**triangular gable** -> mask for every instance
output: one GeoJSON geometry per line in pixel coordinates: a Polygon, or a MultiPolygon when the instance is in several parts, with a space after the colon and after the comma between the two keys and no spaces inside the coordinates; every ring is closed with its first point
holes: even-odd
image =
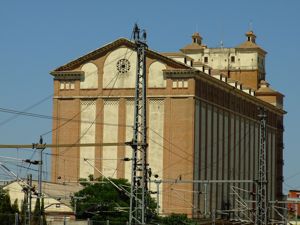
{"type": "MultiPolygon", "coordinates": [[[[130,40],[123,38],[121,38],[95,50],[68,63],[57,68],[51,72],[68,71],[72,70],[85,63],[98,58],[103,55],[110,51],[111,51],[121,46],[125,46],[134,50],[136,46],[134,42],[128,41],[130,40]]],[[[148,49],[146,51],[146,56],[151,58],[155,58],[175,68],[181,69],[187,69],[192,68],[182,63],[178,62],[152,50],[148,49]]]]}

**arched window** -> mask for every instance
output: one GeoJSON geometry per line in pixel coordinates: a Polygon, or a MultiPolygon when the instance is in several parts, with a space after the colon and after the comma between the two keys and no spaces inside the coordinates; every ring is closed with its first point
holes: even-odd
{"type": "Polygon", "coordinates": [[[81,70],[84,71],[84,75],[80,83],[80,88],[83,89],[93,89],[98,88],[98,69],[96,65],[92,63],[87,63],[82,66],[81,70]]]}
{"type": "Polygon", "coordinates": [[[166,69],[166,66],[163,64],[159,62],[155,62],[151,64],[149,68],[149,79],[148,81],[149,87],[166,87],[166,81],[164,78],[163,74],[163,70],[166,69]]]}

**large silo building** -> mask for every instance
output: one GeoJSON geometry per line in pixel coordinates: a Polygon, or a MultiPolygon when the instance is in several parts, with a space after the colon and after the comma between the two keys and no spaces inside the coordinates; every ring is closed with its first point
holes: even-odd
{"type": "MultiPolygon", "coordinates": [[[[159,53],[150,49],[146,50],[148,141],[148,158],[152,174],[157,174],[159,182],[151,184],[151,189],[159,188],[160,213],[185,213],[191,216],[200,217],[214,210],[228,209],[234,207],[234,199],[231,194],[231,187],[235,186],[245,191],[241,197],[250,198],[246,193],[255,193],[255,185],[251,183],[231,183],[223,181],[237,180],[256,180],[258,171],[259,133],[258,107],[265,108],[267,116],[267,133],[266,137],[268,192],[269,200],[280,199],[282,194],[283,142],[283,95],[272,88],[266,80],[265,63],[266,51],[256,44],[256,35],[250,30],[246,35],[245,42],[233,48],[210,48],[203,44],[199,33],[193,33],[191,43],[183,47],[177,52],[159,53]],[[202,183],[197,181],[217,181],[222,181],[202,183]]],[[[54,80],[53,116],[60,119],[53,120],[53,144],[78,143],[124,143],[132,139],[134,112],[134,93],[136,74],[136,59],[135,44],[129,40],[121,38],[61,66],[51,72],[54,80]]],[[[52,165],[52,181],[57,181],[58,176],[65,182],[86,178],[91,174],[98,178],[102,174],[109,177],[131,179],[131,162],[123,159],[131,157],[132,147],[120,145],[113,146],[53,148],[52,165]]]]}

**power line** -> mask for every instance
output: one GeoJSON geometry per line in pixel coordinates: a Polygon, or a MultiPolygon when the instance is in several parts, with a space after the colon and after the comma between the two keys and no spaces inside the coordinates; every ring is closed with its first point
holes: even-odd
{"type": "MultiPolygon", "coordinates": [[[[99,115],[103,112],[104,108],[103,106],[96,115],[94,120],[90,125],[77,140],[75,143],[81,142],[80,141],[83,137],[95,123],[99,115]]],[[[109,83],[105,86],[108,87],[112,81],[114,81],[112,87],[109,92],[108,97],[110,96],[115,85],[118,79],[118,74],[117,74],[108,82],[109,83]]],[[[44,135],[50,134],[48,133],[55,131],[59,129],[68,123],[70,121],[66,121],[66,122],[59,126],[43,134],[42,133],[42,137],[44,135]]],[[[86,109],[87,109],[90,104],[92,104],[92,100],[88,105],[73,117],[71,118],[74,118],[84,111],[86,109]]],[[[72,148],[70,147],[59,153],[62,155],[64,154],[72,148]]],[[[128,50],[128,48],[127,47],[124,57],[126,57],[128,50]]],[[[130,54],[129,58],[131,56],[130,54]]],[[[133,52],[132,50],[132,52],[131,55],[133,52]]]]}
{"type": "MultiPolygon", "coordinates": [[[[52,94],[50,95],[49,95],[42,99],[32,105],[28,107],[23,110],[21,110],[25,113],[26,113],[33,108],[34,108],[44,102],[49,99],[54,95],[52,94]]],[[[14,115],[16,116],[11,116],[11,117],[7,119],[2,121],[1,123],[0,121],[0,126],[2,126],[7,123],[17,118],[19,114],[14,115]]]]}
{"type": "MultiPolygon", "coordinates": [[[[110,91],[107,97],[109,97],[110,96],[116,82],[118,78],[118,74],[116,74],[107,84],[104,88],[107,88],[114,79],[116,78],[116,79],[113,84],[113,86],[110,90],[110,91]]],[[[41,136],[44,136],[57,130],[64,126],[69,122],[72,120],[68,121],[67,121],[61,125],[49,131],[42,134],[41,136]]],[[[112,63],[121,58],[121,59],[126,57],[128,50],[128,48],[127,47],[125,54],[119,57],[118,57],[107,64],[104,66],[106,66],[112,63]]],[[[74,119],[76,117],[86,109],[92,104],[92,100],[91,103],[86,105],[86,107],[81,110],[71,118],[74,119]]],[[[95,119],[92,123],[93,124],[94,124],[97,118],[97,115],[95,119]]],[[[133,53],[133,51],[132,51],[129,57],[127,58],[130,58],[133,53]]],[[[100,114],[101,111],[102,113],[103,107],[98,114],[96,115],[100,114]]],[[[88,130],[92,125],[87,129],[88,130]]],[[[99,93],[101,93],[100,91],[99,93]]]]}
{"type": "MultiPolygon", "coordinates": [[[[0,108],[0,112],[5,113],[19,115],[25,116],[38,118],[45,119],[61,121],[75,122],[82,123],[89,123],[94,124],[92,123],[98,124],[110,126],[116,126],[123,127],[121,126],[128,127],[132,127],[132,126],[120,124],[106,123],[101,123],[92,121],[73,119],[75,118],[67,118],[50,116],[41,114],[33,113],[29,113],[25,111],[20,111],[12,109],[6,108],[0,108]]],[[[16,118],[15,116],[14,118],[16,118]]],[[[1,123],[0,125],[1,127],[1,123]]]]}
{"type": "MultiPolygon", "coordinates": [[[[58,93],[53,93],[55,94],[51,94],[45,97],[33,104],[29,106],[23,110],[19,110],[19,112],[28,113],[28,111],[34,108],[42,103],[46,101],[58,93]]],[[[16,114],[16,115],[9,118],[0,122],[0,126],[1,126],[15,119],[22,114],[16,114]]],[[[104,65],[106,66],[111,64],[123,57],[124,56],[119,56],[121,57],[117,57],[113,60],[106,64],[104,65]]],[[[84,77],[88,78],[87,77],[91,75],[92,74],[88,74],[84,77]]],[[[125,54],[126,57],[128,49],[128,47],[125,54]]],[[[131,35],[130,41],[132,40],[132,36],[131,35]]]]}

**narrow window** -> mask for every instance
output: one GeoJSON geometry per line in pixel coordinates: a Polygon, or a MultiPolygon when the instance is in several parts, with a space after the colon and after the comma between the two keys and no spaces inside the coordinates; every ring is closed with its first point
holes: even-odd
{"type": "Polygon", "coordinates": [[[178,84],[177,86],[177,80],[173,80],[172,87],[173,88],[177,88],[178,84]]]}
{"type": "Polygon", "coordinates": [[[70,89],[70,82],[68,81],[66,82],[65,83],[65,89],[70,89]]]}
{"type": "Polygon", "coordinates": [[[235,61],[235,56],[231,56],[231,62],[234,63],[235,61]]]}
{"type": "Polygon", "coordinates": [[[208,63],[208,57],[204,57],[204,63],[208,63]]]}
{"type": "Polygon", "coordinates": [[[64,81],[60,81],[60,89],[62,89],[60,90],[65,89],[65,82],[64,81]]]}
{"type": "Polygon", "coordinates": [[[187,59],[188,58],[184,57],[184,63],[187,64],[187,59]]]}
{"type": "Polygon", "coordinates": [[[74,89],[75,87],[75,82],[74,81],[70,81],[70,89],[74,89]]]}

